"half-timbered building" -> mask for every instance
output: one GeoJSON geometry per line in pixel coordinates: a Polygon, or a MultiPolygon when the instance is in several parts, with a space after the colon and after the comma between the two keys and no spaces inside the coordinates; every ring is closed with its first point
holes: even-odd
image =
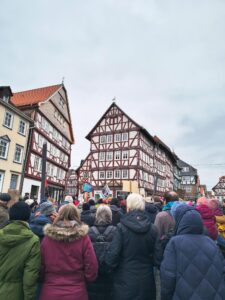
{"type": "Polygon", "coordinates": [[[23,187],[23,193],[29,193],[32,198],[40,198],[42,154],[43,143],[47,143],[47,161],[46,170],[48,191],[51,197],[58,199],[62,197],[65,187],[65,182],[66,174],[70,166],[71,145],[74,143],[74,140],[67,92],[63,84],[51,86],[16,93],[15,92],[11,101],[34,121],[34,125],[30,130],[30,138],[28,148],[24,182],[23,187]]]}
{"type": "Polygon", "coordinates": [[[74,197],[78,197],[78,182],[77,173],[75,169],[69,169],[68,173],[67,174],[66,183],[66,187],[65,194],[74,197]]]}
{"type": "Polygon", "coordinates": [[[216,198],[222,202],[225,197],[225,176],[221,176],[219,179],[219,181],[212,189],[215,195],[215,199],[216,198]]]}
{"type": "Polygon", "coordinates": [[[109,187],[113,196],[121,195],[124,192],[136,191],[145,196],[154,195],[161,195],[167,190],[173,189],[173,166],[176,161],[174,155],[170,150],[158,137],[150,135],[150,133],[127,115],[116,103],[112,104],[86,137],[90,142],[90,152],[82,162],[78,170],[79,191],[82,192],[82,187],[85,182],[89,182],[93,187],[93,191],[94,195],[100,193],[105,185],[109,187]]]}
{"type": "Polygon", "coordinates": [[[184,200],[188,200],[195,201],[200,195],[200,188],[199,190],[200,184],[200,179],[198,175],[197,169],[196,169],[187,163],[179,159],[177,163],[178,163],[178,165],[181,169],[181,188],[184,192],[183,196],[184,200]]]}

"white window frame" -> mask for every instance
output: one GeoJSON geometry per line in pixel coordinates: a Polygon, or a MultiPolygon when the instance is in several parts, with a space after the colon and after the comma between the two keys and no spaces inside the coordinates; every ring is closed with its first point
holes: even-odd
{"type": "Polygon", "coordinates": [[[122,172],[122,178],[124,179],[128,179],[128,169],[123,169],[122,172]],[[125,171],[127,176],[124,176],[124,173],[125,171]]]}
{"type": "Polygon", "coordinates": [[[108,161],[112,161],[113,159],[113,152],[109,151],[111,152],[106,152],[106,160],[108,161]]]}
{"type": "Polygon", "coordinates": [[[105,144],[107,140],[107,136],[106,135],[102,135],[101,137],[100,135],[100,144],[105,144]]]}
{"type": "Polygon", "coordinates": [[[18,133],[25,136],[26,134],[26,122],[24,120],[20,119],[18,133]],[[20,131],[21,127],[21,123],[24,123],[24,131],[22,131],[24,132],[20,131]]]}
{"type": "Polygon", "coordinates": [[[3,185],[4,181],[5,172],[0,171],[0,176],[1,174],[0,179],[0,192],[2,192],[3,185]]]}
{"type": "Polygon", "coordinates": [[[106,179],[112,179],[113,177],[113,171],[111,170],[107,171],[106,172],[106,179]],[[110,173],[110,177],[109,175],[110,173]]]}
{"type": "Polygon", "coordinates": [[[121,170],[114,170],[114,178],[116,179],[120,179],[121,177],[121,170]]]}
{"type": "Polygon", "coordinates": [[[13,174],[11,174],[10,183],[10,189],[15,189],[16,191],[18,184],[18,178],[19,178],[18,174],[11,173],[13,174]],[[16,186],[14,187],[11,186],[12,181],[12,177],[15,176],[16,176],[16,186]]]}
{"type": "Polygon", "coordinates": [[[120,160],[121,158],[121,151],[115,151],[115,160],[120,160]]]}
{"type": "Polygon", "coordinates": [[[105,171],[99,171],[99,179],[105,179],[105,171]],[[102,173],[103,176],[101,176],[102,173]]]}
{"type": "Polygon", "coordinates": [[[83,178],[87,179],[89,176],[89,172],[87,171],[83,171],[83,178]]]}
{"type": "Polygon", "coordinates": [[[124,160],[128,160],[129,156],[128,150],[124,151],[122,151],[122,159],[124,160]]]}
{"type": "Polygon", "coordinates": [[[121,135],[122,134],[118,133],[116,134],[115,135],[115,140],[113,141],[117,142],[120,142],[121,140],[121,135]]]}
{"type": "Polygon", "coordinates": [[[41,157],[37,156],[35,156],[34,161],[34,170],[40,172],[41,172],[42,164],[41,157]],[[37,169],[36,166],[35,165],[37,165],[37,169]],[[36,162],[37,160],[37,164],[36,162]]]}
{"type": "Polygon", "coordinates": [[[12,129],[14,116],[13,113],[12,113],[9,111],[5,111],[5,113],[3,125],[8,128],[11,129],[12,129]],[[8,113],[11,117],[10,121],[10,125],[8,126],[6,123],[6,117],[8,113]]]}
{"type": "Polygon", "coordinates": [[[122,141],[128,141],[128,132],[123,132],[122,135],[122,141]]]}
{"type": "Polygon", "coordinates": [[[105,152],[99,152],[99,161],[105,161],[105,152]]]}
{"type": "Polygon", "coordinates": [[[17,163],[20,163],[21,165],[23,157],[23,153],[24,147],[20,145],[16,144],[14,154],[14,160],[13,161],[17,163]],[[20,156],[19,160],[16,160],[16,155],[17,149],[20,149],[20,156]]]}
{"type": "Polygon", "coordinates": [[[113,135],[107,135],[107,143],[112,143],[113,141],[113,135]]]}
{"type": "Polygon", "coordinates": [[[6,142],[6,145],[5,156],[0,156],[0,158],[5,159],[7,159],[9,147],[9,141],[6,140],[2,138],[0,138],[0,144],[2,140],[5,144],[6,142]]]}

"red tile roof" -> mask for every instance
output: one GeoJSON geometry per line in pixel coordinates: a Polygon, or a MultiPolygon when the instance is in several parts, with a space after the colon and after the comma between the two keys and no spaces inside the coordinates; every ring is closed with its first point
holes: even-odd
{"type": "Polygon", "coordinates": [[[14,93],[13,92],[13,96],[11,99],[12,103],[17,106],[22,106],[36,104],[40,102],[42,102],[46,100],[52,95],[61,87],[62,87],[62,84],[58,84],[60,85],[55,85],[41,88],[30,90],[14,93]]]}

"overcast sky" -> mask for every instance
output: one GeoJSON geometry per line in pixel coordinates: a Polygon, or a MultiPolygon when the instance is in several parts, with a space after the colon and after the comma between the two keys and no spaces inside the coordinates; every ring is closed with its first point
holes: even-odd
{"type": "Polygon", "coordinates": [[[61,83],[63,76],[69,97],[76,143],[72,153],[72,166],[78,166],[81,160],[88,154],[90,145],[84,138],[112,102],[112,98],[116,96],[117,104],[138,123],[146,128],[152,135],[156,134],[185,161],[198,168],[201,182],[210,188],[216,184],[220,175],[225,174],[225,0],[219,0],[107,0],[41,0],[37,1],[23,0],[1,0],[0,37],[0,84],[11,86],[13,92],[61,83]]]}

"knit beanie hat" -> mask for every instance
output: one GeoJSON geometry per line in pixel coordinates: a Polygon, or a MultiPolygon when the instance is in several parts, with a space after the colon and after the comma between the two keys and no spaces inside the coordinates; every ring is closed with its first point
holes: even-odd
{"type": "Polygon", "coordinates": [[[40,206],[40,210],[41,214],[48,216],[49,216],[54,213],[56,212],[56,211],[51,202],[49,201],[45,201],[47,202],[43,202],[40,206]]]}
{"type": "Polygon", "coordinates": [[[68,195],[65,197],[65,201],[69,203],[73,203],[73,199],[72,196],[68,195]]]}
{"type": "Polygon", "coordinates": [[[10,220],[17,220],[24,221],[28,221],[30,217],[31,210],[29,206],[29,205],[24,202],[18,201],[20,202],[16,202],[10,209],[9,212],[9,216],[10,220]]]}
{"type": "Polygon", "coordinates": [[[4,202],[7,202],[11,200],[11,196],[7,193],[0,193],[0,200],[4,202]]]}

